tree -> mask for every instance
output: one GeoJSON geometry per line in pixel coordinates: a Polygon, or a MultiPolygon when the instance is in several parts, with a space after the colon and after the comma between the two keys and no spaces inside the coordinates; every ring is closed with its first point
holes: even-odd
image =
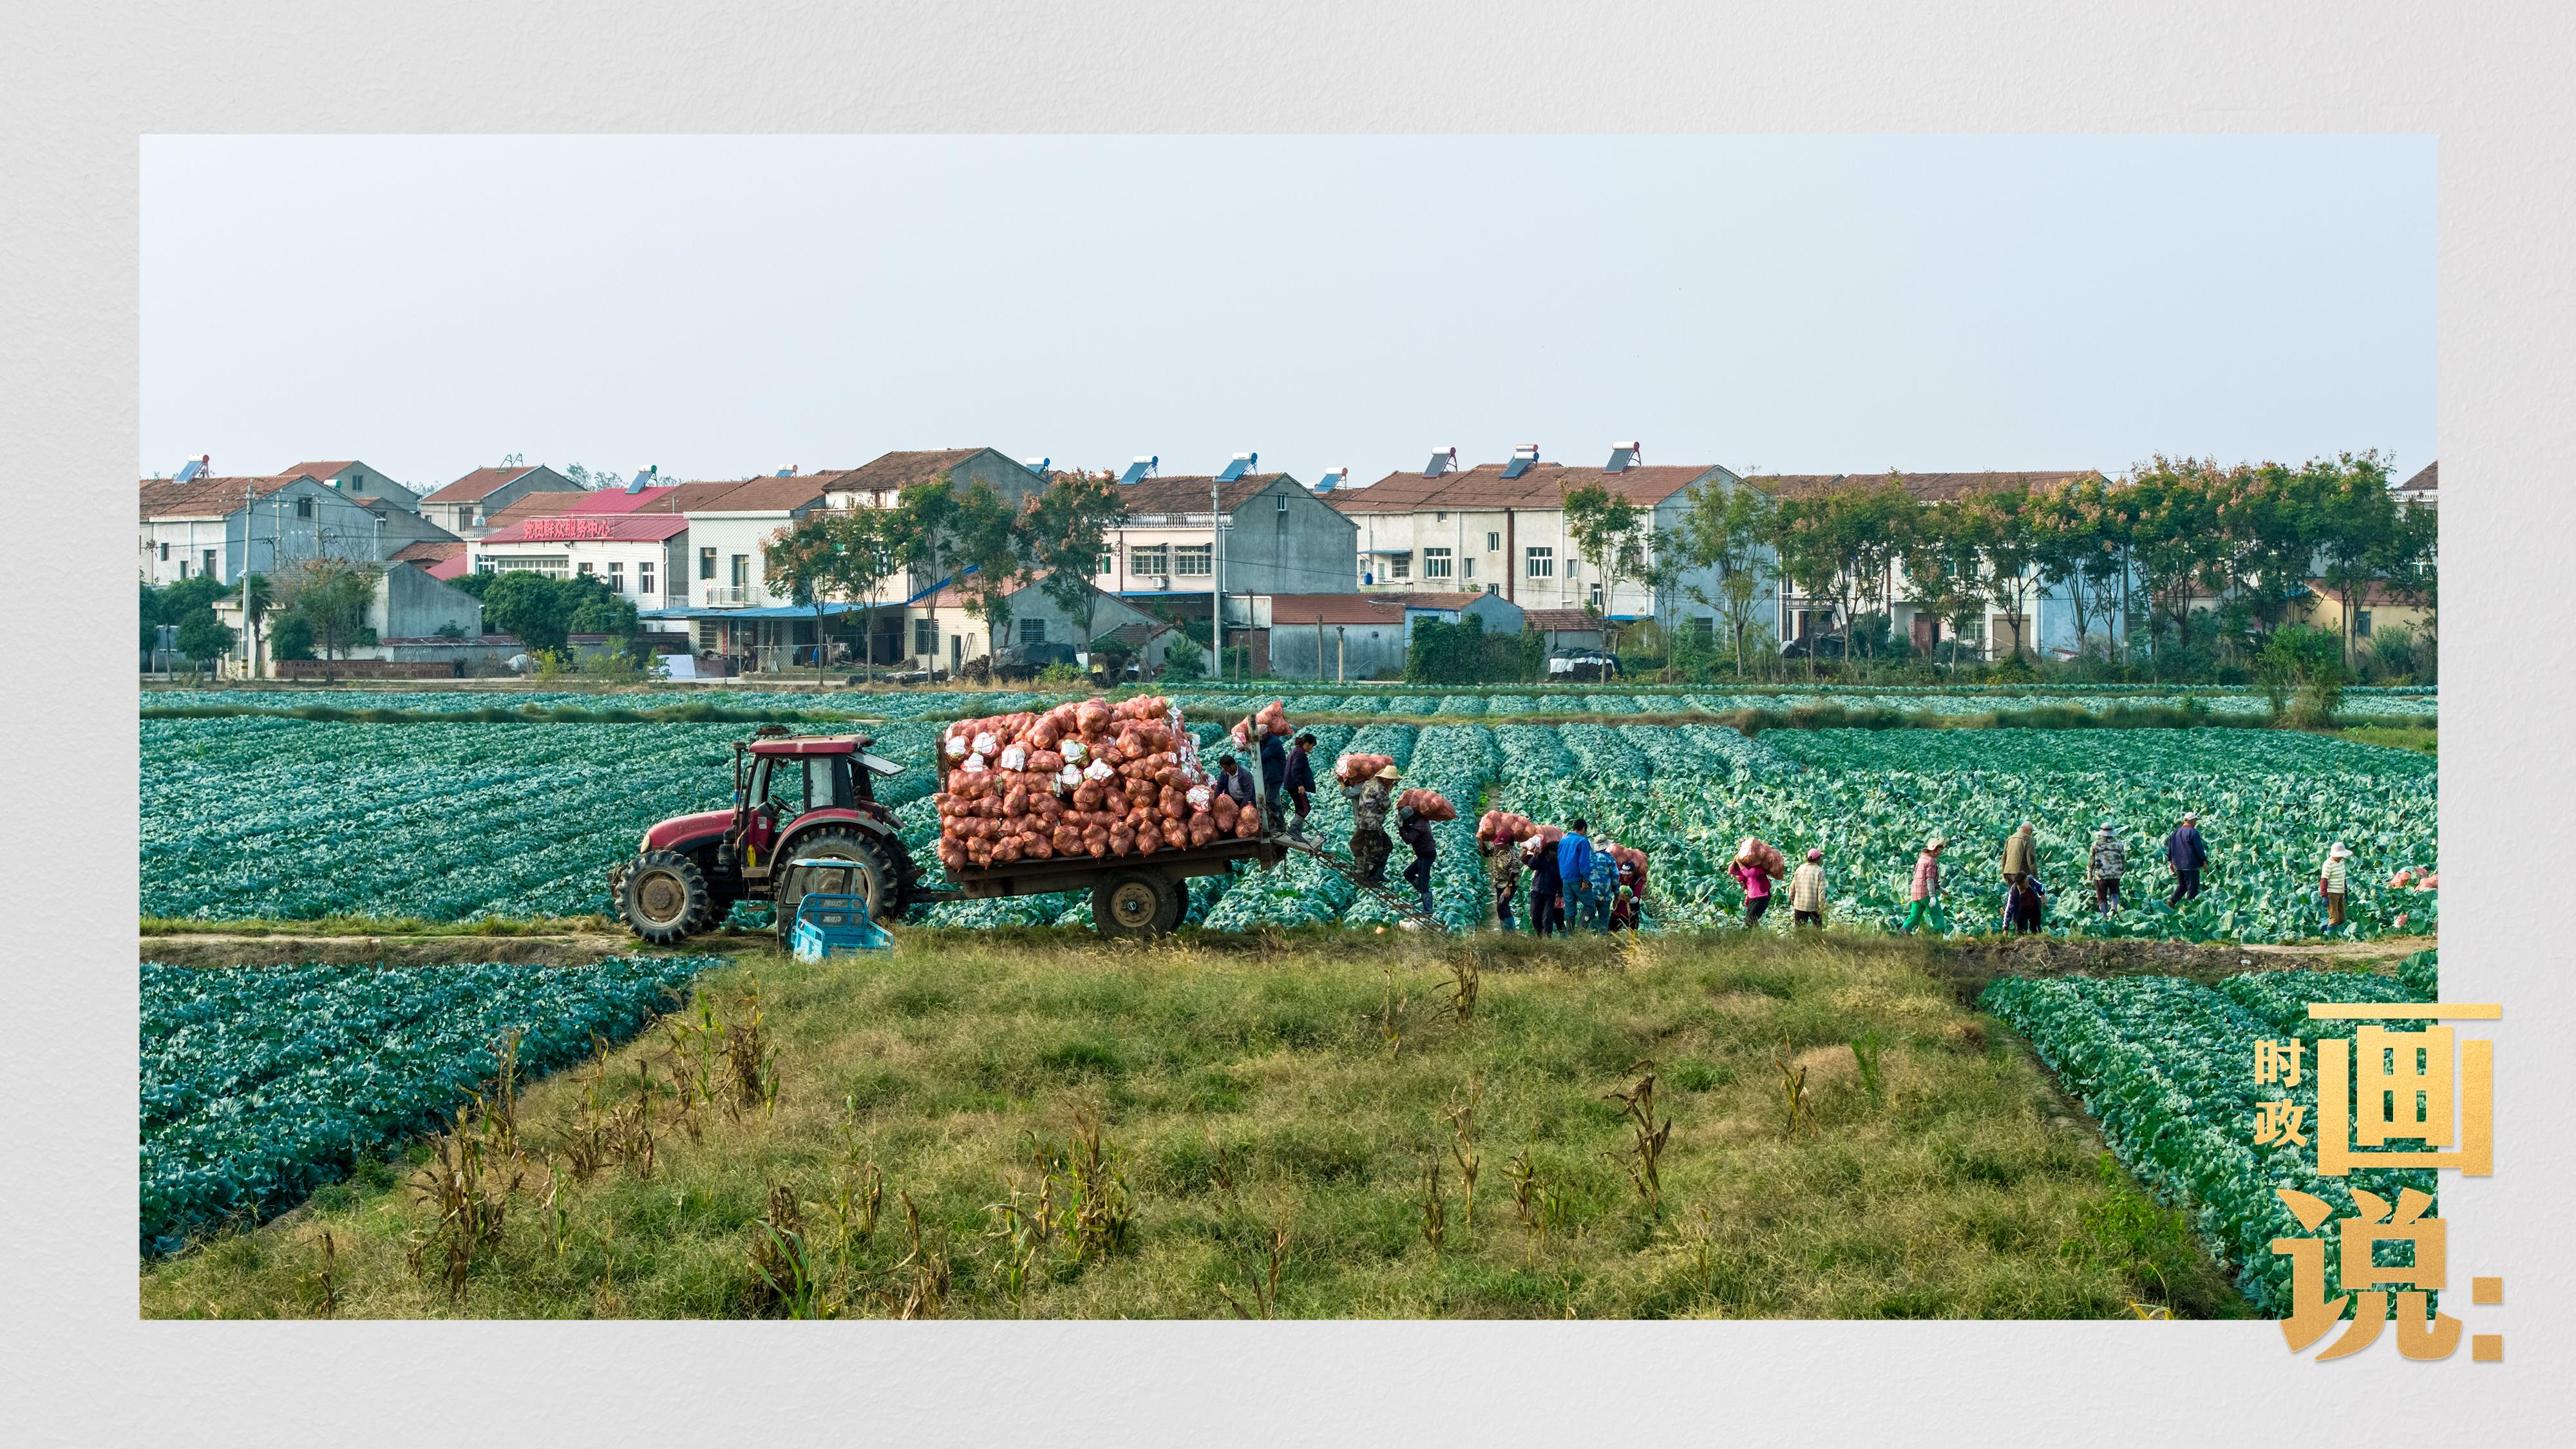
{"type": "Polygon", "coordinates": [[[1648,510],[1594,482],[1562,494],[1565,526],[1580,556],[1593,567],[1599,578],[1603,605],[1598,610],[1615,651],[1615,627],[1608,620],[1616,606],[1615,589],[1620,580],[1643,572],[1646,555],[1646,525],[1651,516],[1648,510]]]}
{"type": "MultiPolygon", "coordinates": [[[[1901,475],[1892,469],[1884,483],[1849,496],[1837,532],[1855,603],[1869,603],[1892,619],[1894,569],[1917,523],[1922,505],[1902,486],[1901,475]]],[[[1846,660],[1850,659],[1855,641],[1846,627],[1846,660]]]]}
{"type": "Polygon", "coordinates": [[[571,629],[571,604],[551,579],[531,571],[514,570],[484,575],[483,600],[486,626],[515,637],[532,650],[548,651],[564,649],[571,629]]]}
{"type": "Polygon", "coordinates": [[[2191,602],[2213,586],[2212,577],[2220,573],[2223,553],[2212,482],[2223,471],[2211,461],[2191,459],[2168,459],[2159,454],[2137,470],[2131,483],[2113,496],[2131,542],[2130,561],[2148,606],[2150,672],[2161,681],[2166,660],[2163,625],[2170,625],[2177,643],[2188,640],[2191,602]]]}
{"type": "Polygon", "coordinates": [[[977,482],[959,499],[952,524],[951,558],[961,567],[957,584],[966,597],[965,611],[986,625],[989,656],[996,656],[1007,646],[1011,612],[1008,598],[1025,580],[1029,562],[1029,538],[1021,514],[1005,503],[988,483],[977,482]]]}
{"type": "MultiPolygon", "coordinates": [[[[959,505],[948,475],[942,472],[929,482],[904,490],[888,525],[891,548],[912,576],[914,586],[932,589],[926,601],[933,639],[937,637],[938,586],[946,582],[942,569],[948,555],[950,533],[959,505]]],[[[935,652],[930,667],[938,668],[935,652]]]]}
{"type": "Polygon", "coordinates": [[[2334,631],[2293,624],[2271,630],[2256,660],[2256,668],[2269,693],[2274,714],[2302,727],[2319,728],[2330,726],[2348,676],[2344,643],[2334,631]]]}
{"type": "Polygon", "coordinates": [[[190,659],[209,664],[231,651],[237,641],[234,629],[220,623],[209,609],[190,614],[178,627],[176,642],[179,652],[190,659]]]}
{"type": "Polygon", "coordinates": [[[2003,611],[2013,633],[2013,658],[2023,655],[2035,564],[2040,542],[2031,517],[2035,500],[2026,488],[2009,488],[1973,495],[1967,504],[1976,522],[1975,545],[1986,595],[2003,611]]]}
{"type": "Polygon", "coordinates": [[[1103,595],[1093,583],[1109,530],[1126,519],[1127,507],[1111,474],[1070,471],[1056,476],[1034,502],[1025,519],[1031,560],[1046,576],[1040,586],[1046,597],[1067,615],[1079,620],[1085,649],[1096,634],[1097,611],[1103,595]]]}
{"type": "Polygon", "coordinates": [[[344,658],[350,648],[361,642],[367,608],[371,604],[381,571],[374,566],[325,555],[305,560],[298,568],[286,608],[310,630],[312,640],[326,662],[344,658]]]}
{"type": "Polygon", "coordinates": [[[2430,530],[2419,524],[2411,527],[2389,489],[2387,465],[2374,451],[2309,462],[2301,472],[2312,488],[2318,581],[2342,603],[2342,654],[2347,669],[2352,661],[2354,612],[2375,585],[2413,572],[2430,541],[2430,530]]]}
{"type": "Polygon", "coordinates": [[[1981,618],[1986,600],[1980,557],[1980,518],[1961,500],[1944,500],[1920,509],[1901,558],[1911,602],[1934,619],[1931,651],[1937,658],[1941,625],[1947,622],[1955,635],[1963,621],[1981,618]]]}
{"type": "MultiPolygon", "coordinates": [[[[1844,554],[1833,493],[1784,500],[1770,513],[1768,541],[1777,562],[1778,574],[1809,600],[1834,600],[1844,575],[1844,554]]],[[[1809,677],[1816,671],[1815,649],[1811,640],[1806,656],[1809,677]]]]}
{"type": "Polygon", "coordinates": [[[866,591],[872,608],[874,589],[895,566],[884,546],[886,516],[875,509],[842,513],[815,513],[772,535],[763,546],[764,575],[784,587],[796,603],[812,608],[815,622],[815,658],[818,686],[823,683],[827,661],[826,606],[836,598],[846,602],[853,593],[866,591]]]}
{"type": "Polygon", "coordinates": [[[2118,562],[2107,505],[2107,481],[2093,476],[2072,483],[2039,501],[2029,517],[2034,536],[2034,565],[2045,586],[2062,589],[2069,601],[2079,656],[2083,652],[2093,621],[2103,613],[2107,589],[2116,577],[2118,562]]]}
{"type": "Polygon", "coordinates": [[[1204,676],[1207,656],[1205,649],[1186,634],[1181,634],[1167,649],[1162,666],[1161,677],[1167,681],[1183,682],[1196,680],[1204,676]]]}
{"type": "Polygon", "coordinates": [[[1729,487],[1705,486],[1693,495],[1681,521],[1675,547],[1692,568],[1712,575],[1709,586],[1691,585],[1690,595],[1716,611],[1728,630],[1739,678],[1746,672],[1745,637],[1754,622],[1763,584],[1770,573],[1769,552],[1765,540],[1771,529],[1774,504],[1769,495],[1750,482],[1729,487]]]}

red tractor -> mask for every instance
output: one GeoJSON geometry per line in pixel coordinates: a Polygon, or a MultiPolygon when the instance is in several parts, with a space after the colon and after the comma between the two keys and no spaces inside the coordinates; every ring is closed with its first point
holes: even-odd
{"type": "Polygon", "coordinates": [[[732,807],[676,816],[647,829],[636,857],[609,869],[610,894],[627,926],[645,942],[666,946],[723,921],[736,901],[772,899],[781,922],[793,920],[803,888],[799,873],[784,869],[791,860],[842,859],[859,866],[857,892],[865,897],[876,921],[897,921],[920,892],[917,868],[901,840],[893,811],[873,799],[873,777],[900,773],[901,766],[870,753],[867,735],[791,737],[783,726],[769,725],[734,746],[732,807]]]}

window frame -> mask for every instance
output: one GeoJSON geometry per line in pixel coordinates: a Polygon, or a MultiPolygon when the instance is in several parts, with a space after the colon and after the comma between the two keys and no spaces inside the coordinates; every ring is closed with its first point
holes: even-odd
{"type": "Polygon", "coordinates": [[[1171,576],[1177,578],[1213,578],[1213,547],[1212,543],[1197,545],[1171,545],[1171,576]]]}
{"type": "Polygon", "coordinates": [[[1446,547],[1426,547],[1421,550],[1422,560],[1422,577],[1425,581],[1454,578],[1456,561],[1453,550],[1446,547]]]}
{"type": "Polygon", "coordinates": [[[1556,561],[1552,546],[1524,546],[1525,577],[1531,579],[1553,579],[1556,575],[1555,567],[1556,561]]]}
{"type": "Polygon", "coordinates": [[[1131,576],[1144,577],[1167,577],[1171,575],[1170,544],[1154,544],[1150,545],[1130,545],[1128,549],[1128,571],[1131,576]]]}

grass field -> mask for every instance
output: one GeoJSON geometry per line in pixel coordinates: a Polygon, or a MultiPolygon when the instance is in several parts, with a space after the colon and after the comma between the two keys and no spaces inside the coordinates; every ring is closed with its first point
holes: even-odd
{"type": "Polygon", "coordinates": [[[1860,936],[1801,941],[1704,935],[1465,946],[1392,932],[1320,941],[1278,931],[1115,949],[1058,933],[909,931],[895,952],[812,967],[760,952],[701,977],[698,1006],[592,1063],[527,1087],[514,1109],[322,1190],[286,1217],[142,1266],[145,1316],[577,1316],[2022,1317],[2236,1316],[2248,1310],[2175,1213],[2149,1202],[2016,1040],[1964,1006],[1930,946],[1860,936]]]}

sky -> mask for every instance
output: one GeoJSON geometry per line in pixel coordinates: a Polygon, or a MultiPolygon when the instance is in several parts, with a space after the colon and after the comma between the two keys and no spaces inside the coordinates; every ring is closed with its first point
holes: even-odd
{"type": "Polygon", "coordinates": [[[1469,465],[1535,442],[1546,459],[1593,465],[1631,439],[1649,462],[1797,473],[2099,468],[2115,474],[2155,454],[2284,461],[2376,448],[2404,475],[2435,457],[2436,146],[2430,137],[858,137],[166,137],[142,145],[142,475],[167,474],[201,453],[225,476],[353,457],[425,489],[512,455],[556,467],[708,479],[855,466],[887,450],[976,446],[1097,470],[1157,454],[1164,474],[1210,473],[1244,450],[1310,484],[1337,467],[1364,483],[1454,445],[1469,465]]]}

